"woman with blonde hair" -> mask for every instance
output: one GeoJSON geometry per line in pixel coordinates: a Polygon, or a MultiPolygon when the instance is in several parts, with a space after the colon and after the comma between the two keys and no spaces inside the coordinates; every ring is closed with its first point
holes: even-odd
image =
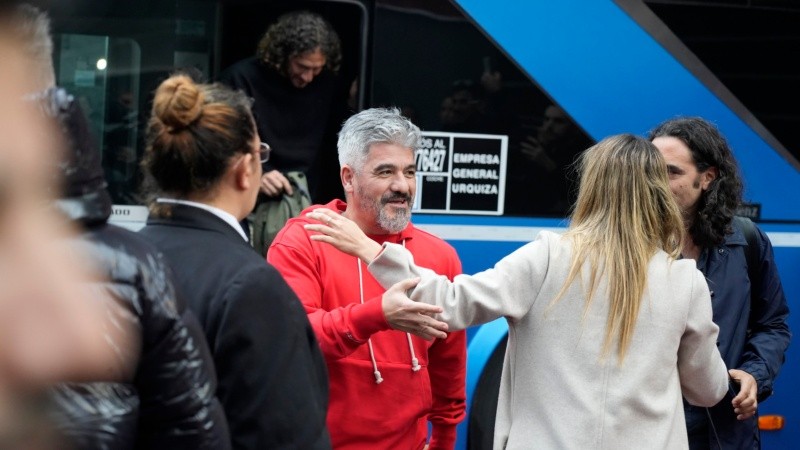
{"type": "Polygon", "coordinates": [[[291,448],[328,449],[330,445],[325,421],[328,397],[326,368],[313,332],[300,302],[278,272],[253,249],[239,223],[252,209],[259,189],[263,163],[269,155],[267,146],[260,140],[250,109],[250,100],[242,93],[217,84],[198,84],[186,76],[177,75],[165,80],[156,91],[148,133],[148,143],[143,164],[151,191],[151,213],[147,225],[141,232],[163,252],[175,274],[178,287],[202,325],[212,353],[219,380],[217,393],[228,419],[233,449],[291,448]]]}
{"type": "Polygon", "coordinates": [[[656,148],[645,139],[628,134],[608,137],[584,152],[578,163],[581,183],[570,226],[562,236],[543,230],[535,240],[499,261],[493,268],[474,275],[461,275],[450,281],[416,265],[404,248],[391,244],[380,246],[362,234],[350,221],[326,209],[310,213],[324,224],[306,225],[313,239],[328,243],[369,263],[369,270],[385,288],[397,283],[405,289],[390,291],[393,296],[412,288],[409,298],[443,307],[439,318],[455,330],[505,317],[510,329],[503,369],[494,438],[494,448],[622,449],[629,448],[688,448],[681,395],[692,404],[713,406],[728,390],[728,373],[716,347],[718,327],[712,322],[710,296],[705,280],[692,261],[678,260],[683,229],[680,213],[669,188],[665,162],[656,148]]]}

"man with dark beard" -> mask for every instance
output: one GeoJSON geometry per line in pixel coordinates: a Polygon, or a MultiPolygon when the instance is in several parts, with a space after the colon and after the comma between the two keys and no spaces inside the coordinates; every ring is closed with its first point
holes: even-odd
{"type": "Polygon", "coordinates": [[[686,232],[682,245],[682,257],[696,260],[697,267],[706,277],[710,289],[714,322],[719,326],[719,349],[734,383],[728,395],[711,409],[684,405],[690,450],[761,448],[756,408],[772,394],[774,382],[783,364],[791,336],[788,324],[789,310],[774,257],[772,245],[766,234],[748,220],[733,216],[742,199],[742,184],[737,163],[725,138],[713,124],[699,117],[680,117],[665,121],[650,132],[650,139],[666,159],[671,189],[683,213],[686,232]]]}
{"type": "MultiPolygon", "coordinates": [[[[317,222],[303,215],[289,221],[270,246],[267,260],[278,269],[303,303],[326,360],[330,383],[330,400],[327,422],[334,449],[407,448],[453,449],[457,424],[463,419],[465,411],[465,332],[446,333],[446,325],[431,318],[440,308],[412,302],[395,303],[359,260],[321,242],[312,240],[305,226],[317,222]],[[432,423],[432,434],[428,438],[428,422],[432,423]]],[[[325,205],[313,205],[306,212],[319,208],[328,208],[352,220],[374,241],[402,244],[413,254],[417,263],[451,279],[461,272],[461,265],[454,249],[442,240],[413,226],[410,217],[416,186],[416,169],[414,153],[420,134],[419,129],[395,109],[376,109],[364,110],[347,120],[339,134],[338,145],[341,178],[347,201],[335,200],[325,205]]]]}

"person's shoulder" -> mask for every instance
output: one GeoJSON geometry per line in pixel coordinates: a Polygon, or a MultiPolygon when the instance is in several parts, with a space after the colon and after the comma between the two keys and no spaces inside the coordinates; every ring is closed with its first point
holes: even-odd
{"type": "Polygon", "coordinates": [[[224,72],[233,71],[238,71],[251,68],[258,67],[262,65],[259,60],[255,57],[251,56],[237,61],[230,65],[224,72]]]}
{"type": "Polygon", "coordinates": [[[169,226],[159,223],[152,223],[150,221],[142,228],[135,233],[155,246],[159,247],[162,241],[168,241],[175,238],[173,236],[178,234],[173,229],[174,227],[169,226]]]}
{"type": "Polygon", "coordinates": [[[657,276],[660,274],[668,280],[668,284],[675,286],[678,284],[685,285],[690,285],[700,279],[705,280],[704,276],[698,268],[695,259],[674,259],[663,250],[659,250],[653,257],[650,262],[651,274],[653,270],[657,276]]]}
{"type": "Polygon", "coordinates": [[[742,218],[738,220],[734,220],[744,237],[747,238],[746,227],[752,227],[753,234],[757,241],[762,245],[766,244],[771,246],[771,242],[765,231],[754,221],[748,218],[742,218]]]}
{"type": "Polygon", "coordinates": [[[276,279],[282,279],[282,277],[276,268],[259,255],[256,251],[250,251],[245,255],[239,255],[240,266],[234,275],[234,278],[245,284],[250,285],[269,286],[273,284],[276,279]]]}
{"type": "Polygon", "coordinates": [[[693,275],[696,273],[700,273],[699,269],[697,269],[697,262],[693,259],[679,259],[675,260],[671,259],[666,252],[661,251],[659,254],[660,256],[659,260],[665,264],[672,267],[681,274],[689,274],[693,275]]]}
{"type": "Polygon", "coordinates": [[[542,240],[550,244],[556,244],[558,245],[565,244],[567,241],[563,239],[563,234],[552,230],[544,229],[540,230],[535,238],[538,240],[542,240]]]}
{"type": "Polygon", "coordinates": [[[331,203],[323,205],[319,204],[314,204],[304,209],[297,216],[289,218],[286,222],[280,233],[288,232],[293,233],[300,233],[304,235],[309,233],[303,228],[307,224],[317,223],[317,221],[309,218],[306,214],[320,208],[330,209],[339,212],[331,203]]]}
{"type": "Polygon", "coordinates": [[[529,241],[512,252],[504,258],[504,262],[513,264],[523,262],[526,264],[569,265],[572,259],[572,239],[566,238],[561,233],[552,230],[542,229],[536,233],[533,239],[529,241]]]}
{"type": "Polygon", "coordinates": [[[172,317],[172,308],[182,312],[186,306],[175,297],[173,289],[174,275],[163,252],[148,238],[136,232],[111,224],[107,224],[93,230],[89,236],[92,245],[89,256],[97,264],[112,283],[145,287],[144,297],[150,304],[160,307],[156,309],[148,309],[151,313],[165,317],[172,317]]]}
{"type": "Polygon", "coordinates": [[[156,246],[148,239],[144,236],[138,233],[116,225],[110,224],[106,224],[101,227],[92,230],[89,234],[91,240],[98,243],[108,246],[122,253],[142,259],[152,256],[158,256],[160,253],[156,246]]]}
{"type": "Polygon", "coordinates": [[[662,250],[658,250],[649,261],[646,281],[650,295],[668,302],[672,305],[672,309],[676,311],[683,310],[693,298],[698,298],[703,290],[708,291],[704,275],[697,267],[695,259],[673,259],[669,254],[662,250]]]}
{"type": "Polygon", "coordinates": [[[255,57],[249,57],[238,61],[229,66],[228,68],[224,69],[220,76],[220,80],[224,82],[237,79],[241,77],[249,77],[263,72],[267,68],[255,57]]]}
{"type": "Polygon", "coordinates": [[[569,238],[565,238],[562,232],[558,232],[553,230],[543,229],[536,234],[534,239],[527,244],[520,248],[520,251],[527,252],[534,251],[541,253],[541,246],[547,249],[548,258],[558,258],[559,255],[569,259],[571,254],[573,241],[569,238]]]}
{"type": "Polygon", "coordinates": [[[301,305],[294,292],[288,285],[282,275],[273,265],[259,257],[258,260],[248,261],[242,261],[242,265],[228,281],[224,296],[221,305],[238,310],[259,309],[269,304],[271,308],[282,308],[296,312],[300,312],[304,318],[304,313],[296,308],[301,305]]]}
{"type": "Polygon", "coordinates": [[[305,209],[298,215],[289,219],[278,232],[272,242],[268,251],[268,255],[273,252],[274,248],[278,247],[277,253],[284,253],[287,251],[295,251],[310,255],[319,251],[326,251],[323,249],[333,250],[334,247],[327,245],[320,245],[311,240],[310,236],[316,232],[306,230],[304,225],[318,223],[317,221],[309,218],[306,214],[316,209],[321,208],[329,209],[341,213],[344,209],[345,203],[339,200],[335,200],[325,205],[317,204],[312,205],[305,209]]]}

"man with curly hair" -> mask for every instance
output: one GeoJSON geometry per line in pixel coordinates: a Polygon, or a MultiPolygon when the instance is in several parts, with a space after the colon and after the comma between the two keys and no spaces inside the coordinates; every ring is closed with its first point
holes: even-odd
{"type": "MultiPolygon", "coordinates": [[[[256,211],[271,200],[274,206],[286,196],[304,196],[303,205],[310,204],[310,196],[316,197],[318,176],[308,171],[321,169],[322,164],[316,164],[323,151],[330,151],[331,159],[335,153],[335,131],[346,116],[347,86],[337,77],[342,58],[340,39],[331,25],[319,15],[308,11],[293,11],[281,16],[269,27],[258,45],[256,56],[235,63],[222,74],[221,81],[235,89],[243,90],[253,101],[253,112],[261,140],[272,147],[270,160],[264,164],[261,182],[261,193],[256,211]]],[[[272,236],[267,236],[265,243],[253,235],[254,243],[264,255],[272,236]]],[[[261,232],[263,224],[251,223],[253,230],[261,232]]],[[[319,194],[336,197],[337,192],[319,194]]],[[[284,224],[276,224],[275,233],[284,224]]],[[[265,217],[257,212],[256,217],[265,217]]]]}
{"type": "Polygon", "coordinates": [[[706,409],[684,405],[690,449],[756,449],[761,447],[756,415],[743,412],[772,394],[774,381],[783,363],[791,335],[787,322],[789,311],[776,266],[771,243],[765,234],[747,219],[733,217],[742,197],[742,183],[736,162],[726,141],[715,126],[702,118],[688,117],[668,120],[650,132],[650,139],[665,157],[672,190],[683,213],[686,232],[683,243],[682,257],[696,259],[698,269],[704,273],[710,288],[714,322],[720,327],[718,345],[732,380],[730,392],[718,405],[706,409]]]}

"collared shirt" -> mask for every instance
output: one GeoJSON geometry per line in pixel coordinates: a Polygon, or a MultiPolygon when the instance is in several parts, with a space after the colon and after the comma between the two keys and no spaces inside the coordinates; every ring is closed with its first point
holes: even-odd
{"type": "Polygon", "coordinates": [[[158,198],[155,200],[159,203],[167,203],[187,205],[205,210],[215,215],[227,223],[238,232],[245,241],[249,242],[249,239],[239,223],[233,215],[221,209],[202,203],[178,199],[158,198]]]}

